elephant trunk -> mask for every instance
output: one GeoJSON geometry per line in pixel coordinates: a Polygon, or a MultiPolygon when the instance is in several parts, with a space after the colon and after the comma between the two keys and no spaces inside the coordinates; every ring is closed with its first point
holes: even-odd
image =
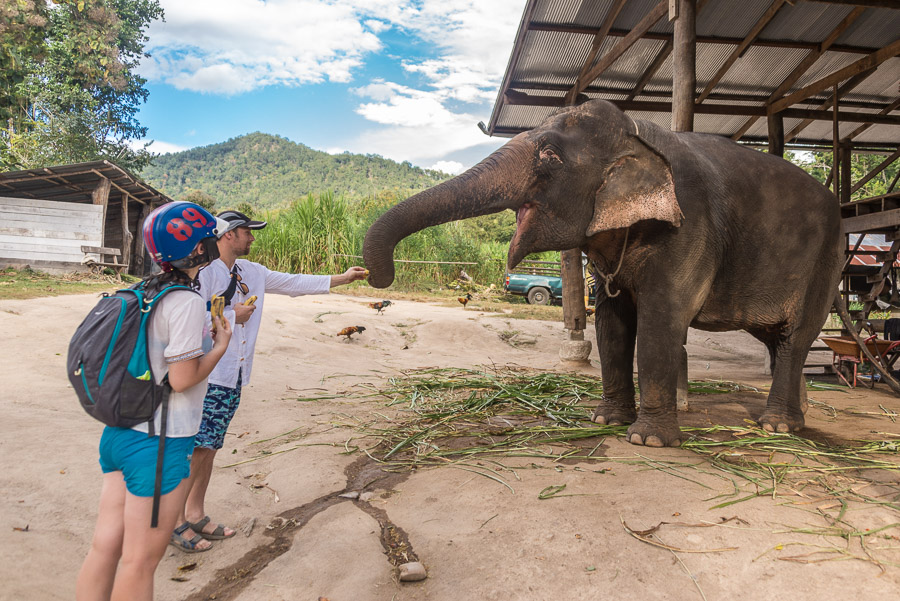
{"type": "Polygon", "coordinates": [[[387,288],[394,280],[393,250],[403,238],[428,227],[444,223],[498,212],[508,209],[517,210],[521,204],[520,192],[529,177],[528,172],[532,162],[532,154],[526,143],[513,140],[467,171],[454,178],[415,195],[388,210],[369,228],[365,238],[363,250],[365,264],[370,273],[368,283],[377,288],[387,288]]]}

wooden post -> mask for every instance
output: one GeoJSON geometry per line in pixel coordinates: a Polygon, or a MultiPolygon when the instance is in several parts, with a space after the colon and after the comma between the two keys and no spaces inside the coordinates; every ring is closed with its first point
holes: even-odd
{"type": "Polygon", "coordinates": [[[122,262],[130,267],[131,249],[131,245],[134,237],[129,228],[129,206],[130,196],[123,192],[121,196],[122,200],[121,212],[122,244],[121,250],[122,254],[122,262]]]}
{"type": "Polygon", "coordinates": [[[101,177],[96,187],[92,192],[92,204],[97,205],[103,205],[100,247],[105,246],[107,215],[108,201],[111,185],[111,181],[105,177],[101,177]]]}
{"type": "Polygon", "coordinates": [[[852,176],[851,172],[852,148],[849,144],[842,144],[838,146],[840,160],[839,167],[840,176],[839,179],[839,192],[838,196],[842,204],[851,201],[851,194],[852,176]]]}
{"type": "Polygon", "coordinates": [[[145,268],[145,258],[146,254],[144,246],[143,231],[143,224],[145,219],[153,208],[151,204],[143,204],[137,224],[137,235],[135,239],[134,257],[132,262],[134,266],[128,270],[136,276],[142,277],[146,275],[145,268]]]}
{"type": "Polygon", "coordinates": [[[784,125],[782,113],[768,114],[768,153],[783,158],[784,154],[784,125]]]}
{"type": "MultiPolygon", "coordinates": [[[[672,105],[671,127],[672,131],[693,131],[696,83],[696,0],[673,0],[678,3],[675,11],[670,10],[670,21],[674,18],[672,105]]],[[[676,393],[676,402],[678,410],[688,410],[688,393],[687,353],[683,346],[679,363],[676,393]]]]}
{"type": "Polygon", "coordinates": [[[577,249],[571,249],[561,252],[561,266],[562,292],[564,326],[567,331],[567,339],[560,348],[559,354],[561,361],[569,364],[580,365],[589,365],[589,359],[591,348],[591,342],[584,340],[584,330],[586,326],[586,315],[584,299],[584,288],[583,269],[581,259],[581,251],[577,249]]]}
{"type": "Polygon", "coordinates": [[[671,128],[674,131],[693,131],[696,78],[695,64],[696,60],[696,0],[678,0],[677,17],[674,21],[673,54],[673,94],[671,128]]]}

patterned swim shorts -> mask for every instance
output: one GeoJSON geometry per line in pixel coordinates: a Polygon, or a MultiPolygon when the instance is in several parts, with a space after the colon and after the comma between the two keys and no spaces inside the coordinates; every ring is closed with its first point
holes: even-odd
{"type": "Polygon", "coordinates": [[[211,384],[208,387],[204,402],[201,425],[195,439],[195,447],[214,449],[221,449],[224,444],[225,435],[239,405],[241,393],[241,377],[239,373],[236,387],[232,388],[211,384]]]}

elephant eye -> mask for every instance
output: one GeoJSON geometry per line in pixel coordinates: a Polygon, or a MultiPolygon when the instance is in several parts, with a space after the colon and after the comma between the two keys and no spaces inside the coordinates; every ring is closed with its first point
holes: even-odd
{"type": "Polygon", "coordinates": [[[545,145],[539,148],[538,159],[539,169],[545,173],[555,170],[563,165],[562,159],[556,149],[549,145],[545,145]]]}

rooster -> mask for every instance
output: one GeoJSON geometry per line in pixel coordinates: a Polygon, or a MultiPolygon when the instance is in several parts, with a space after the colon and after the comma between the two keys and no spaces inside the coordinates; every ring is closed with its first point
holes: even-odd
{"type": "Polygon", "coordinates": [[[376,302],[368,303],[370,308],[376,309],[378,314],[381,314],[384,309],[392,304],[390,300],[384,300],[376,302]]]}
{"type": "Polygon", "coordinates": [[[362,326],[349,326],[342,329],[336,336],[346,336],[349,342],[353,333],[361,333],[367,329],[362,326]]]}
{"type": "Polygon", "coordinates": [[[472,294],[468,293],[463,297],[458,297],[458,299],[457,299],[463,306],[465,308],[468,302],[472,299],[472,294]]]}

